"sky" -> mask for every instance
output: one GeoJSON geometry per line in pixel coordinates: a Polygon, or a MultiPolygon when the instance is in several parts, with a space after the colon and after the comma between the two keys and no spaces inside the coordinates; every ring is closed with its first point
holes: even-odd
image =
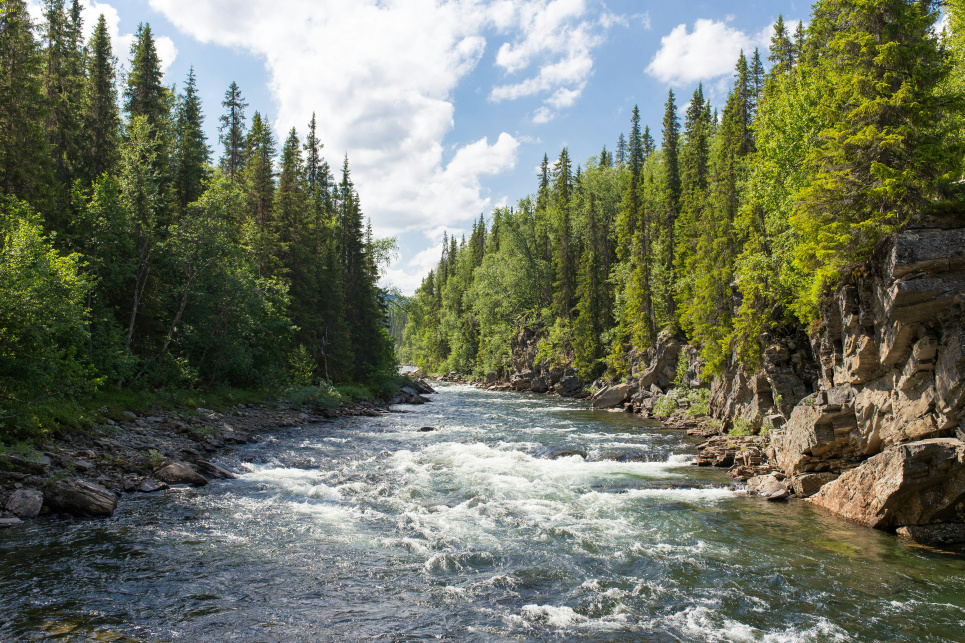
{"type": "Polygon", "coordinates": [[[793,29],[798,20],[808,21],[810,4],[796,0],[717,0],[713,1],[587,0],[108,0],[84,0],[87,32],[104,13],[121,67],[127,66],[132,36],[139,23],[150,23],[168,83],[181,89],[191,66],[195,71],[205,114],[208,143],[219,157],[218,125],[225,89],[236,81],[249,104],[248,117],[258,110],[273,123],[279,142],[294,128],[303,136],[314,112],[327,161],[337,172],[346,153],[365,215],[371,219],[376,237],[396,236],[399,253],[382,282],[410,295],[439,260],[443,234],[467,235],[476,219],[536,191],[538,167],[545,152],[552,162],[566,145],[573,163],[582,163],[605,146],[612,151],[621,132],[626,134],[634,104],[658,141],[668,90],[674,90],[681,113],[699,82],[713,105],[722,109],[740,50],[766,49],[779,13],[793,29]]]}

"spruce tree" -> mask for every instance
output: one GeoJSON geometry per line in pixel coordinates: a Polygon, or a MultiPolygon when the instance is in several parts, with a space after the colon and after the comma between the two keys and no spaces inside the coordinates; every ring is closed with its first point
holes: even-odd
{"type": "Polygon", "coordinates": [[[166,88],[162,84],[163,75],[152,32],[149,24],[140,23],[131,48],[131,67],[124,92],[124,109],[131,117],[143,116],[156,135],[166,129],[169,112],[166,88]]]}
{"type": "Polygon", "coordinates": [[[53,180],[48,148],[45,136],[46,104],[43,92],[41,58],[25,0],[8,0],[0,17],[0,191],[26,201],[42,212],[49,205],[53,180]]]}
{"type": "Polygon", "coordinates": [[[274,161],[276,154],[276,144],[270,125],[262,119],[260,113],[256,111],[252,119],[252,124],[246,140],[245,153],[246,163],[244,171],[249,196],[250,212],[257,225],[263,229],[267,229],[274,197],[275,185],[274,161]]]}
{"type": "Polygon", "coordinates": [[[85,185],[93,184],[102,174],[114,170],[119,159],[120,129],[120,117],[117,104],[117,93],[115,85],[116,65],[105,17],[101,13],[88,46],[82,150],[83,181],[85,185]]]}
{"type": "Polygon", "coordinates": [[[246,124],[244,111],[248,104],[244,101],[240,89],[236,83],[232,82],[227,91],[222,105],[226,111],[220,118],[219,139],[224,146],[224,150],[221,160],[221,168],[233,183],[244,166],[246,143],[246,124]]]}
{"type": "Polygon", "coordinates": [[[174,171],[174,185],[177,202],[182,213],[186,210],[187,206],[201,197],[208,172],[208,165],[210,161],[210,153],[204,131],[200,100],[197,93],[196,78],[192,67],[186,80],[184,94],[178,97],[173,157],[174,171]]]}
{"type": "Polygon", "coordinates": [[[677,267],[675,259],[675,231],[679,215],[682,187],[679,163],[679,149],[680,125],[673,91],[669,90],[663,122],[662,149],[665,172],[665,180],[666,218],[664,223],[665,257],[664,267],[665,273],[665,303],[668,321],[671,325],[676,325],[676,305],[674,297],[677,267]]]}
{"type": "Polygon", "coordinates": [[[779,15],[774,27],[774,33],[771,38],[768,59],[771,64],[771,69],[770,73],[772,77],[789,73],[795,62],[795,49],[788,32],[782,15],[779,15]]]}

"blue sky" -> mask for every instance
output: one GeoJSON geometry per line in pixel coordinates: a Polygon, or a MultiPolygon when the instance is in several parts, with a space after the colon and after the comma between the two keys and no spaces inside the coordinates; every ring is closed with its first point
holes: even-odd
{"type": "Polygon", "coordinates": [[[236,80],[249,103],[248,116],[257,110],[268,116],[282,140],[293,125],[302,133],[315,110],[327,160],[336,170],[347,152],[366,216],[371,217],[377,236],[397,235],[400,255],[384,280],[410,294],[438,259],[443,230],[460,235],[482,214],[534,191],[536,170],[545,151],[553,160],[566,145],[573,160],[581,163],[605,145],[612,150],[620,133],[626,132],[634,103],[658,139],[668,89],[673,88],[682,107],[700,81],[715,107],[723,104],[738,50],[760,46],[764,56],[772,24],[780,13],[789,22],[809,19],[810,4],[785,0],[742,0],[655,2],[640,0],[331,0],[87,0],[89,24],[104,12],[114,33],[115,53],[124,66],[133,33],[141,21],[151,23],[166,70],[166,83],[180,85],[193,65],[204,104],[209,142],[218,154],[217,123],[225,88],[236,80]]]}

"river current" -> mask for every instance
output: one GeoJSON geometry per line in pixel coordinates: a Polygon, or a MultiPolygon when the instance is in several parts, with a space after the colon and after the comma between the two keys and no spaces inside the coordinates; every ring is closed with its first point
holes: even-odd
{"type": "Polygon", "coordinates": [[[587,411],[584,403],[543,396],[487,392],[464,386],[442,385],[430,405],[397,407],[405,413],[265,431],[262,442],[225,453],[225,463],[250,460],[241,479],[150,495],[127,495],[112,519],[85,521],[49,517],[0,532],[0,641],[680,641],[791,642],[826,641],[965,641],[965,557],[915,548],[889,535],[848,524],[798,501],[781,506],[739,496],[724,473],[693,468],[693,440],[624,414],[587,411]]]}

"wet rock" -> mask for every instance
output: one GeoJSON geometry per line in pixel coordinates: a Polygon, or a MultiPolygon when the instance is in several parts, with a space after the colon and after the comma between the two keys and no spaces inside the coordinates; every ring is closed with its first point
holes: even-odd
{"type": "Polygon", "coordinates": [[[564,376],[554,388],[559,393],[564,396],[574,396],[583,390],[583,382],[578,377],[572,376],[564,376]]]}
{"type": "Polygon", "coordinates": [[[614,385],[603,389],[596,394],[593,398],[592,405],[594,409],[609,409],[621,406],[627,401],[635,390],[630,384],[624,383],[614,385]]]}
{"type": "Polygon", "coordinates": [[[82,473],[86,473],[90,471],[95,468],[95,465],[87,461],[83,460],[77,460],[74,464],[75,469],[82,473]]]}
{"type": "Polygon", "coordinates": [[[0,529],[12,527],[22,524],[23,521],[21,519],[14,517],[9,517],[5,518],[0,518],[0,529]]]}
{"type": "Polygon", "coordinates": [[[222,465],[210,461],[200,460],[197,463],[200,469],[210,478],[223,479],[236,479],[239,477],[222,465]]]}
{"type": "Polygon", "coordinates": [[[838,474],[831,472],[825,472],[823,473],[814,473],[797,475],[790,479],[791,485],[795,496],[802,498],[810,497],[819,491],[821,487],[837,478],[838,474]]]}
{"type": "Polygon", "coordinates": [[[432,394],[436,392],[428,383],[421,379],[415,381],[413,387],[419,394],[432,394]]]}
{"type": "Polygon", "coordinates": [[[173,462],[159,469],[154,476],[156,479],[171,485],[179,485],[202,486],[208,483],[207,479],[196,471],[187,462],[173,462]]]}
{"type": "Polygon", "coordinates": [[[44,497],[42,492],[37,490],[18,489],[10,495],[5,504],[5,509],[10,512],[23,519],[31,519],[36,518],[39,514],[43,505],[44,497]]]}
{"type": "Polygon", "coordinates": [[[112,516],[117,506],[117,496],[102,485],[90,481],[78,479],[63,479],[56,482],[48,488],[45,494],[45,499],[48,506],[55,511],[65,512],[80,516],[112,516]]]}
{"type": "Polygon", "coordinates": [[[419,432],[433,432],[437,430],[435,427],[427,426],[423,426],[416,430],[419,432]]]}
{"type": "Polygon", "coordinates": [[[144,478],[137,487],[137,491],[144,493],[152,493],[164,490],[169,489],[169,485],[153,478],[144,478]]]}
{"type": "Polygon", "coordinates": [[[545,457],[552,459],[557,459],[575,456],[579,456],[585,459],[587,456],[586,451],[579,449],[558,449],[556,450],[552,450],[546,453],[545,457]]]}
{"type": "Polygon", "coordinates": [[[534,378],[531,383],[531,391],[535,393],[545,393],[549,391],[549,386],[545,378],[541,377],[534,378]]]}
{"type": "Polygon", "coordinates": [[[789,499],[790,493],[784,483],[771,473],[771,475],[759,476],[749,479],[746,488],[748,494],[762,497],[770,501],[777,501],[789,499]]]}
{"type": "Polygon", "coordinates": [[[955,439],[933,439],[891,447],[822,487],[808,502],[848,519],[870,527],[885,528],[929,524],[935,522],[965,522],[965,443],[955,439]]]}
{"type": "Polygon", "coordinates": [[[965,523],[938,523],[940,524],[903,526],[897,529],[897,535],[920,544],[932,546],[953,545],[965,543],[965,523]]]}

